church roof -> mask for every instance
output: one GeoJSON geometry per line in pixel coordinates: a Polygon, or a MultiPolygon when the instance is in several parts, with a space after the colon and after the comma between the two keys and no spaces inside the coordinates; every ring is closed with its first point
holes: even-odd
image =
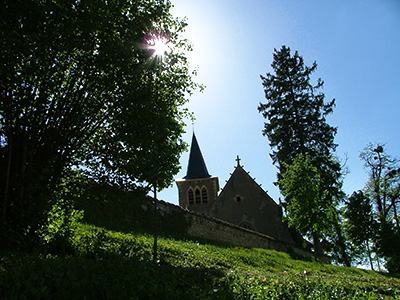
{"type": "Polygon", "coordinates": [[[187,173],[184,179],[193,179],[208,178],[212,176],[208,173],[207,168],[198,144],[195,134],[193,133],[192,141],[189,158],[187,173]]]}
{"type": "Polygon", "coordinates": [[[222,198],[224,194],[229,193],[235,193],[235,194],[239,193],[249,194],[254,193],[261,194],[260,198],[266,199],[270,202],[275,206],[277,206],[276,202],[272,199],[264,189],[256,181],[254,177],[253,179],[240,163],[240,160],[238,156],[237,160],[237,165],[234,171],[231,175],[226,184],[223,188],[218,198],[222,198]]]}

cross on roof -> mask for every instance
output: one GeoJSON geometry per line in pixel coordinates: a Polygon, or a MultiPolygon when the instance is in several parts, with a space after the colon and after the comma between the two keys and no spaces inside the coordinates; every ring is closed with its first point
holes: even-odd
{"type": "Polygon", "coordinates": [[[236,160],[237,162],[237,166],[240,166],[240,160],[241,160],[238,154],[236,160]]]}

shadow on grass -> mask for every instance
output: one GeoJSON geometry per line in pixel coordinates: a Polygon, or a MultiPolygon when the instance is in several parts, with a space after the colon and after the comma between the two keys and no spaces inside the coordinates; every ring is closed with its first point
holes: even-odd
{"type": "Polygon", "coordinates": [[[133,258],[114,257],[102,259],[43,257],[39,255],[24,255],[9,257],[2,255],[0,269],[0,299],[7,299],[232,299],[233,297],[224,278],[225,274],[219,270],[211,268],[187,268],[173,266],[164,262],[157,265],[149,261],[140,261],[133,258]]]}
{"type": "MultiPolygon", "coordinates": [[[[98,189],[91,189],[86,191],[87,195],[76,200],[76,209],[84,211],[84,217],[83,222],[114,231],[126,233],[138,233],[153,234],[154,230],[154,210],[152,204],[152,200],[139,191],[127,192],[116,189],[110,191],[106,188],[99,187],[98,189]]],[[[157,217],[158,221],[159,234],[168,237],[186,237],[188,224],[183,214],[178,212],[172,212],[166,215],[159,212],[157,217]]]]}

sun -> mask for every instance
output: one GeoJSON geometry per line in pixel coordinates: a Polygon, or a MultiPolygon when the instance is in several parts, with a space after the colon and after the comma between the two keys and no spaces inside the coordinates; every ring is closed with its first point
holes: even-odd
{"type": "Polygon", "coordinates": [[[150,49],[154,51],[152,55],[155,56],[163,56],[167,54],[169,50],[168,41],[168,40],[162,37],[156,37],[150,41],[149,49],[150,49]]]}

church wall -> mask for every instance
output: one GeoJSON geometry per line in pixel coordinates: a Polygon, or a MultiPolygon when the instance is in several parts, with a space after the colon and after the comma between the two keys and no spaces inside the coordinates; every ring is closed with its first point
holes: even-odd
{"type": "Polygon", "coordinates": [[[186,179],[179,180],[175,180],[178,187],[179,197],[179,205],[184,208],[200,213],[206,213],[214,209],[215,203],[217,197],[217,193],[219,189],[218,178],[216,177],[209,177],[211,178],[194,179],[184,180],[186,179]],[[207,200],[205,203],[204,199],[203,190],[205,188],[207,192],[207,200]],[[189,190],[191,189],[193,193],[193,198],[191,202],[189,199],[189,190]],[[200,195],[200,199],[197,201],[195,192],[199,189],[200,195]]]}
{"type": "Polygon", "coordinates": [[[245,224],[246,227],[288,243],[294,243],[290,235],[286,226],[282,221],[281,211],[279,206],[264,191],[239,165],[229,180],[218,198],[213,215],[216,218],[225,220],[233,224],[238,225],[245,224]]]}
{"type": "Polygon", "coordinates": [[[185,210],[180,207],[173,204],[162,201],[160,201],[158,206],[161,214],[165,216],[175,213],[183,214],[187,222],[187,234],[192,237],[212,240],[227,243],[236,246],[270,249],[283,252],[293,253],[305,257],[311,257],[312,253],[296,247],[290,244],[276,240],[266,235],[243,228],[218,219],[213,218],[208,216],[185,210]]]}

